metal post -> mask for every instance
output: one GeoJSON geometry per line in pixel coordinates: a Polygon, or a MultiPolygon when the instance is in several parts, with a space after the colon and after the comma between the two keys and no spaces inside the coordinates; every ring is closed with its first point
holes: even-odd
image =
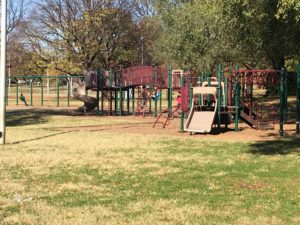
{"type": "Polygon", "coordinates": [[[235,118],[235,131],[238,132],[239,128],[238,130],[239,118],[239,104],[240,98],[239,100],[240,95],[240,91],[239,76],[239,70],[238,66],[236,66],[235,71],[235,92],[234,90],[235,96],[235,115],[236,113],[235,118]]]}
{"type": "Polygon", "coordinates": [[[56,89],[57,95],[57,106],[58,108],[60,104],[59,99],[59,93],[60,95],[59,90],[60,80],[58,77],[57,81],[57,85],[56,89]]]}
{"type": "MultiPolygon", "coordinates": [[[[202,72],[202,78],[201,76],[202,86],[205,81],[206,81],[206,77],[205,72],[202,72]]],[[[201,95],[201,106],[204,106],[204,98],[203,100],[201,95]]]]}
{"type": "MultiPolygon", "coordinates": [[[[210,74],[207,74],[207,79],[208,85],[206,86],[210,87],[211,85],[211,79],[210,74]]],[[[211,105],[211,97],[212,96],[208,95],[207,100],[208,101],[207,104],[210,108],[211,105]]]]}
{"type": "MultiPolygon", "coordinates": [[[[116,79],[117,81],[115,74],[112,70],[113,69],[110,69],[111,79],[111,88],[113,84],[114,81],[115,83],[114,87],[115,86],[113,93],[114,91],[114,109],[115,115],[117,114],[118,104],[118,97],[117,84],[116,79]]],[[[112,93],[111,91],[111,95],[112,97],[112,93]]],[[[112,101],[110,102],[112,103],[112,101]]],[[[111,105],[112,108],[112,104],[111,105]]]]}
{"type": "MultiPolygon", "coordinates": [[[[198,86],[201,87],[202,85],[201,76],[199,73],[198,78],[198,86]]],[[[202,100],[201,94],[199,94],[198,97],[198,105],[201,106],[202,102],[201,104],[202,100]]]]}
{"type": "Polygon", "coordinates": [[[120,116],[122,116],[123,99],[122,92],[122,68],[120,65],[119,70],[119,86],[120,102],[120,107],[119,105],[120,109],[120,116]]]}
{"type": "Polygon", "coordinates": [[[251,111],[253,112],[254,110],[254,106],[253,101],[254,103],[253,89],[253,81],[251,81],[250,86],[250,103],[252,107],[251,111]]]}
{"type": "Polygon", "coordinates": [[[117,87],[114,92],[115,101],[114,104],[115,108],[114,112],[115,110],[115,116],[117,114],[118,108],[118,99],[119,101],[118,96],[118,94],[117,87]]]}
{"type": "Polygon", "coordinates": [[[43,106],[44,102],[44,91],[43,78],[41,78],[41,106],[43,106]]]}
{"type": "Polygon", "coordinates": [[[169,116],[171,116],[172,106],[172,93],[173,95],[172,90],[172,71],[171,67],[168,71],[168,104],[169,116]]]}
{"type": "Polygon", "coordinates": [[[122,112],[123,102],[123,97],[122,86],[120,86],[119,91],[120,97],[119,102],[120,100],[120,106],[119,106],[120,108],[119,112],[120,114],[118,115],[122,116],[122,112]]]}
{"type": "Polygon", "coordinates": [[[225,128],[228,129],[229,120],[229,116],[230,116],[228,113],[228,78],[226,75],[225,80],[225,86],[224,90],[225,88],[224,92],[225,91],[224,95],[225,94],[224,106],[223,110],[227,112],[225,120],[225,128]]]}
{"type": "Polygon", "coordinates": [[[297,96],[297,100],[296,105],[297,103],[296,112],[296,116],[297,114],[296,121],[296,133],[299,134],[300,134],[300,63],[297,67],[297,90],[296,88],[297,96]]]}
{"type": "Polygon", "coordinates": [[[67,105],[69,108],[70,104],[70,80],[67,76],[67,105]]]}
{"type": "Polygon", "coordinates": [[[285,69],[283,68],[281,69],[280,78],[280,132],[279,130],[280,136],[283,136],[284,134],[284,127],[283,129],[284,123],[284,119],[285,97],[285,89],[284,91],[285,83],[285,69]]]}
{"type": "Polygon", "coordinates": [[[158,102],[157,96],[157,92],[158,94],[157,89],[157,79],[158,73],[157,68],[155,65],[154,72],[154,87],[155,89],[154,96],[155,94],[154,99],[155,102],[154,113],[155,118],[157,115],[157,100],[158,102]]]}
{"type": "MultiPolygon", "coordinates": [[[[152,111],[152,102],[151,95],[147,98],[149,98],[149,113],[153,112],[152,111]]],[[[152,89],[150,87],[150,95],[152,93],[152,89]]]]}
{"type": "Polygon", "coordinates": [[[109,111],[108,115],[111,115],[112,113],[112,98],[113,98],[112,94],[112,90],[110,88],[109,92],[110,96],[109,94],[109,111]]]}
{"type": "Polygon", "coordinates": [[[225,93],[225,98],[224,107],[227,108],[228,106],[228,86],[229,82],[228,81],[228,77],[225,77],[225,90],[223,91],[225,91],[224,95],[225,93]]]}
{"type": "Polygon", "coordinates": [[[189,83],[189,95],[190,97],[189,106],[190,110],[192,108],[193,98],[194,98],[193,93],[193,87],[191,74],[189,74],[190,76],[188,78],[190,82],[189,83]]]}
{"type": "Polygon", "coordinates": [[[16,78],[16,105],[18,106],[19,99],[18,95],[19,89],[18,85],[18,81],[16,78]]]}
{"type": "Polygon", "coordinates": [[[159,97],[160,95],[159,109],[160,113],[162,110],[162,95],[163,93],[161,89],[160,90],[160,94],[159,97]]]}
{"type": "Polygon", "coordinates": [[[97,88],[96,93],[97,105],[96,110],[96,114],[99,115],[99,110],[100,112],[99,107],[99,102],[100,98],[99,94],[100,90],[100,75],[101,71],[99,68],[97,71],[97,80],[96,87],[97,85],[96,90],[97,88]]]}
{"type": "Polygon", "coordinates": [[[284,95],[285,99],[284,100],[285,107],[284,108],[284,117],[285,123],[287,123],[288,117],[288,78],[287,74],[285,74],[284,91],[285,89],[284,95]]]}
{"type": "Polygon", "coordinates": [[[130,101],[129,90],[128,88],[126,92],[127,98],[126,97],[127,103],[127,114],[129,114],[130,108],[130,101]]]}
{"type": "Polygon", "coordinates": [[[221,115],[222,99],[222,87],[221,83],[222,79],[222,66],[220,63],[219,67],[218,76],[218,103],[217,107],[218,111],[218,128],[222,127],[221,126],[221,115]]]}
{"type": "Polygon", "coordinates": [[[30,78],[30,105],[33,106],[33,78],[30,78]]]}
{"type": "Polygon", "coordinates": [[[0,61],[1,59],[0,66],[0,116],[0,144],[5,144],[6,126],[5,122],[6,118],[6,113],[5,96],[6,92],[5,88],[6,82],[6,48],[7,42],[6,44],[7,34],[6,36],[7,30],[6,28],[7,24],[7,17],[6,10],[7,2],[6,0],[2,0],[1,3],[2,8],[1,13],[1,54],[0,61]]]}
{"type": "MultiPolygon", "coordinates": [[[[184,113],[181,106],[179,107],[181,107],[180,112],[180,132],[183,132],[184,130],[184,113]]],[[[180,78],[180,84],[183,89],[185,82],[183,74],[182,74],[180,78]]]]}
{"type": "Polygon", "coordinates": [[[135,88],[132,88],[132,114],[135,115],[135,88]]]}
{"type": "Polygon", "coordinates": [[[104,84],[104,73],[105,72],[101,71],[100,76],[100,80],[101,84],[100,82],[101,90],[101,110],[103,116],[104,113],[104,90],[103,90],[105,85],[107,84],[104,84]]]}
{"type": "MultiPolygon", "coordinates": [[[[241,76],[242,91],[241,98],[242,110],[244,113],[245,109],[245,103],[244,105],[245,101],[245,74],[242,78],[241,76]]],[[[251,110],[250,108],[249,110],[251,110]]]]}

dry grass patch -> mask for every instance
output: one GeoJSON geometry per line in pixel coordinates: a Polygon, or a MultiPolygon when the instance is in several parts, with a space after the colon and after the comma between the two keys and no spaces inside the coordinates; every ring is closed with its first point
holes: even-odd
{"type": "Polygon", "coordinates": [[[21,121],[12,113],[10,119],[17,121],[8,127],[8,145],[1,147],[0,160],[0,224],[251,224],[298,224],[300,173],[299,166],[298,139],[293,139],[264,142],[240,142],[234,143],[208,140],[185,136],[160,136],[146,133],[142,130],[138,133],[133,133],[106,131],[103,127],[140,125],[145,122],[134,118],[125,120],[112,118],[94,117],[80,117],[49,115],[39,116],[37,121],[32,120],[28,123],[21,121]],[[283,146],[286,144],[285,152],[276,150],[277,145],[283,146]],[[91,130],[85,129],[88,126],[98,128],[91,130]],[[270,151],[264,151],[265,146],[270,151]]]}

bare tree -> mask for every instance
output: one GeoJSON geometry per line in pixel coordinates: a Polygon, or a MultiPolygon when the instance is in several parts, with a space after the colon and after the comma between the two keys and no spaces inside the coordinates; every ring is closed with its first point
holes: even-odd
{"type": "Polygon", "coordinates": [[[156,0],[132,0],[130,1],[131,9],[132,13],[137,20],[153,16],[156,15],[155,4],[156,4],[156,0]]]}
{"type": "Polygon", "coordinates": [[[132,20],[131,16],[126,9],[122,8],[123,0],[117,1],[97,1],[91,2],[91,0],[42,0],[36,4],[34,12],[31,13],[30,23],[27,23],[27,31],[28,39],[32,44],[33,50],[40,55],[43,60],[48,61],[57,61],[61,59],[67,59],[67,61],[77,64],[82,69],[88,69],[94,66],[95,62],[99,60],[104,68],[106,69],[112,66],[115,60],[115,53],[121,45],[125,45],[134,26],[132,20]]]}
{"type": "Polygon", "coordinates": [[[25,0],[21,0],[16,3],[16,1],[10,0],[9,0],[8,5],[7,14],[8,20],[7,30],[8,38],[8,42],[18,36],[18,29],[21,27],[25,17],[27,8],[24,5],[25,0]]]}
{"type": "MultiPolygon", "coordinates": [[[[8,58],[7,56],[8,64],[7,62],[8,68],[8,75],[10,78],[11,74],[11,69],[18,63],[18,59],[16,56],[19,49],[18,44],[21,41],[20,38],[22,24],[24,20],[26,13],[25,0],[19,0],[18,2],[11,0],[8,1],[7,10],[7,43],[8,49],[7,47],[7,52],[8,58]]],[[[10,87],[11,79],[9,79],[9,89],[10,91],[10,87]]]]}

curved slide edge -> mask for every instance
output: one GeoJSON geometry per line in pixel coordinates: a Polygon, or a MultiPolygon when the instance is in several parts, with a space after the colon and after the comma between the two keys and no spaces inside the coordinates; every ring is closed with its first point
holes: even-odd
{"type": "Polygon", "coordinates": [[[97,99],[93,97],[91,97],[80,93],[84,93],[81,91],[86,91],[82,89],[85,87],[80,87],[80,86],[78,87],[73,89],[73,94],[74,98],[83,102],[84,102],[84,106],[78,108],[78,110],[83,112],[85,113],[94,109],[97,107],[97,99]]]}

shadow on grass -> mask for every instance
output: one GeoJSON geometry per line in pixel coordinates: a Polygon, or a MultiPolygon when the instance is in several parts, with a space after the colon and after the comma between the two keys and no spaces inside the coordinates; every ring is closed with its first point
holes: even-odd
{"type": "Polygon", "coordinates": [[[288,136],[290,137],[280,138],[277,140],[260,141],[252,144],[251,143],[250,148],[247,152],[252,154],[269,155],[279,155],[296,154],[300,155],[300,136],[288,136]]]}
{"type": "Polygon", "coordinates": [[[6,125],[11,127],[18,126],[32,125],[44,123],[48,122],[47,116],[58,115],[64,115],[68,116],[74,115],[72,111],[70,110],[56,110],[50,109],[52,110],[42,109],[22,109],[18,110],[8,110],[6,114],[6,125]]]}
{"type": "Polygon", "coordinates": [[[8,144],[15,145],[13,144],[18,144],[32,141],[41,140],[47,138],[56,136],[64,134],[74,132],[72,131],[68,131],[64,132],[61,132],[54,134],[44,136],[30,139],[17,141],[10,143],[8,144]]]}

